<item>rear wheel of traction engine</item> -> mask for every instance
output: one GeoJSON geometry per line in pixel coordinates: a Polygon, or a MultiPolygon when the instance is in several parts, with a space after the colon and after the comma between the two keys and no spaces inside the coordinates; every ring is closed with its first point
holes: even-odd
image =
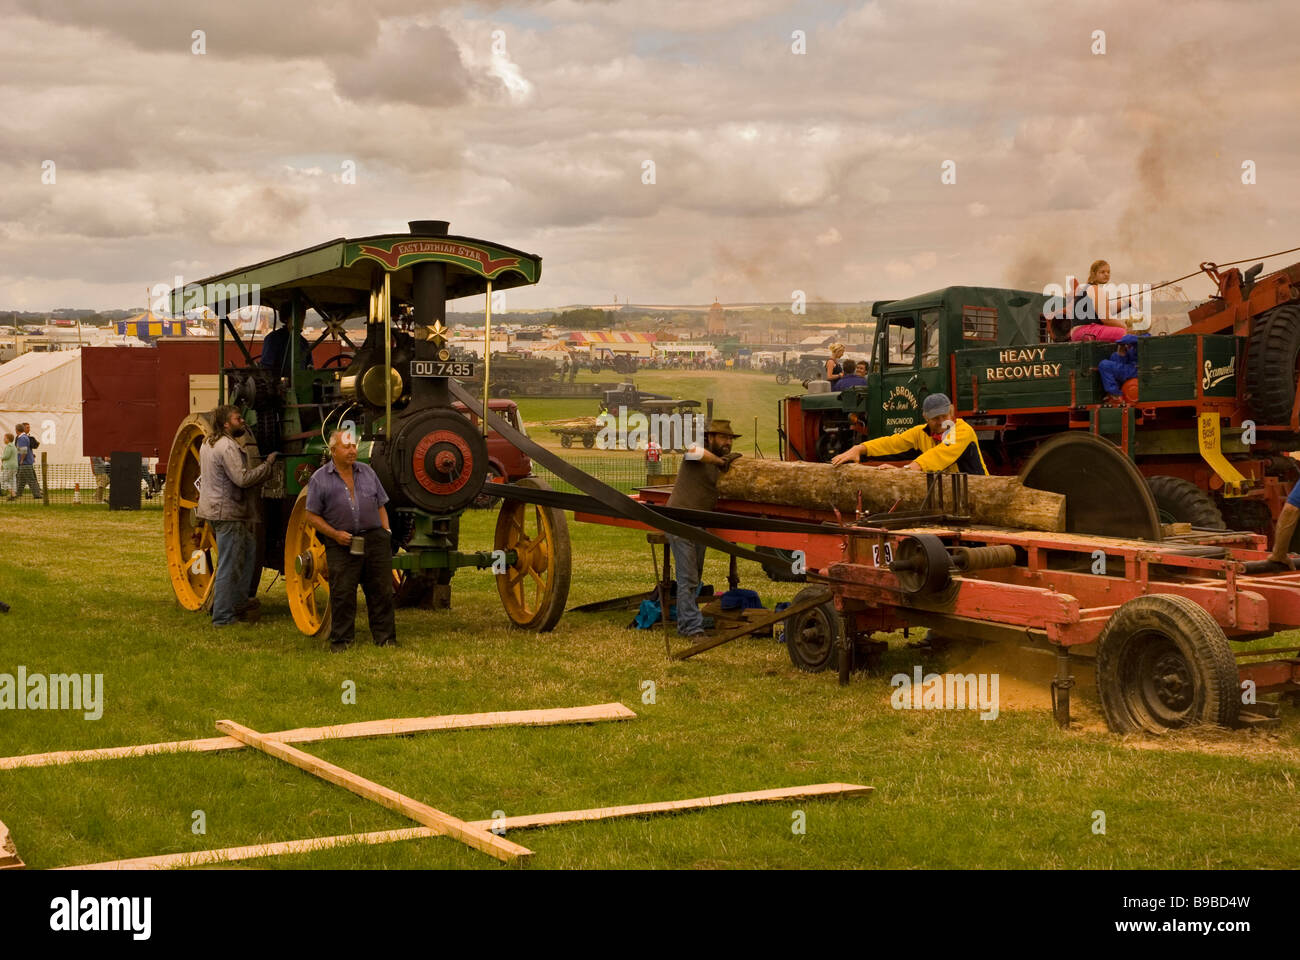
{"type": "MultiPolygon", "coordinates": [[[[494,536],[494,549],[516,552],[516,562],[494,578],[505,610],[514,626],[538,632],[550,631],[558,622],[564,611],[570,584],[571,556],[567,520],[562,510],[502,499],[494,536]]],[[[541,490],[552,489],[546,482],[533,476],[517,481],[516,486],[541,490]]]]}
{"type": "Polygon", "coordinates": [[[306,518],[306,492],[305,488],[299,495],[291,511],[285,536],[284,577],[289,605],[295,624],[302,633],[311,636],[319,636],[328,630],[330,622],[328,571],[324,544],[306,518]]]}
{"type": "Polygon", "coordinates": [[[1156,504],[1158,517],[1161,523],[1189,523],[1196,527],[1223,530],[1227,529],[1222,513],[1211,496],[1193,483],[1181,478],[1169,476],[1153,476],[1146,479],[1156,504]]]}
{"type": "Polygon", "coordinates": [[[791,379],[790,373],[784,370],[776,373],[776,382],[779,384],[784,385],[789,383],[791,379]]]}
{"type": "Polygon", "coordinates": [[[193,611],[199,611],[210,601],[215,576],[217,549],[215,535],[210,525],[196,516],[199,493],[198,485],[200,470],[199,451],[210,432],[208,420],[200,414],[191,414],[180,424],[171,446],[163,494],[165,550],[169,576],[175,595],[183,608],[193,611]]]}
{"type": "MultiPolygon", "coordinates": [[[[809,610],[794,615],[784,620],[784,637],[789,655],[794,666],[801,671],[815,673],[823,671],[829,667],[835,659],[837,648],[843,629],[839,614],[829,599],[809,610]]],[[[793,606],[827,591],[821,587],[809,587],[799,592],[791,602],[793,606]]]]}
{"type": "Polygon", "coordinates": [[[1300,371],[1300,304],[1285,304],[1255,319],[1248,346],[1247,385],[1250,411],[1256,420],[1272,425],[1288,424],[1296,394],[1297,376],[1300,371]]]}
{"type": "Polygon", "coordinates": [[[1156,732],[1202,723],[1232,726],[1238,715],[1240,702],[1237,667],[1230,644],[1216,621],[1201,607],[1183,596],[1154,594],[1127,601],[1110,619],[1099,638],[1096,665],[1097,688],[1109,728],[1117,733],[1156,732]]]}

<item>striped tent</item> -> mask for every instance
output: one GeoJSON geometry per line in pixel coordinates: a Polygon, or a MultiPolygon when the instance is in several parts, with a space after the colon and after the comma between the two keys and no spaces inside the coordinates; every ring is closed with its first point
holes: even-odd
{"type": "Polygon", "coordinates": [[[147,311],[134,317],[117,323],[117,334],[131,336],[148,343],[161,336],[184,336],[188,333],[185,319],[165,319],[147,311]]]}

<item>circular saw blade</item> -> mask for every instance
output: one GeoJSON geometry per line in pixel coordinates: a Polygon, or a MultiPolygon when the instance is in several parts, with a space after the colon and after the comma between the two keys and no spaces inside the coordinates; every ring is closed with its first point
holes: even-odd
{"type": "Polygon", "coordinates": [[[1155,502],[1144,477],[1116,445],[1091,433],[1073,432],[1057,436],[1040,445],[1023,467],[1020,476],[1023,486],[1066,495],[1066,532],[1134,539],[1161,540],[1162,533],[1155,502]]]}

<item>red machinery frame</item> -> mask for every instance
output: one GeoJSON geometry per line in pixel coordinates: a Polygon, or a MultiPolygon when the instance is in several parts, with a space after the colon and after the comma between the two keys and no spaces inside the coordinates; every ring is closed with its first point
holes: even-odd
{"type": "MultiPolygon", "coordinates": [[[[731,542],[803,551],[809,571],[829,578],[834,601],[851,637],[921,625],[986,640],[1015,635],[1056,648],[1067,663],[1070,649],[1096,642],[1111,617],[1125,602],[1148,595],[1171,594],[1191,599],[1210,614],[1230,640],[1245,641],[1300,627],[1300,572],[1247,573],[1247,565],[1267,560],[1266,537],[1250,533],[1196,531],[1160,542],[977,526],[847,527],[832,513],[787,506],[720,500],[717,511],[828,524],[826,534],[767,532],[711,527],[709,531],[731,542]],[[878,559],[918,534],[940,538],[946,547],[1013,547],[1015,564],[954,574],[947,589],[935,594],[908,594],[896,573],[878,559]],[[1095,550],[1104,553],[1111,576],[1088,573],[1095,550]],[[1220,557],[1198,556],[1198,548],[1221,548],[1220,557]]],[[[1253,680],[1258,693],[1300,691],[1300,655],[1282,659],[1238,664],[1239,681],[1253,680]]],[[[621,518],[575,511],[575,520],[651,531],[648,525],[621,518]]],[[[636,499],[651,506],[665,504],[670,488],[643,488],[636,499]]]]}

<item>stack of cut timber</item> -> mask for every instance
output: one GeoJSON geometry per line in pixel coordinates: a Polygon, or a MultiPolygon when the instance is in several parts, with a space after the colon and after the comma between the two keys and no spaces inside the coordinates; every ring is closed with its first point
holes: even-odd
{"type": "MultiPolygon", "coordinates": [[[[897,510],[920,510],[928,492],[925,472],[854,464],[835,466],[829,464],[741,458],[720,476],[719,491],[721,499],[785,505],[824,510],[836,509],[850,518],[856,509],[860,492],[863,512],[876,513],[897,510]]],[[[1064,495],[1026,488],[1014,477],[972,475],[967,479],[973,523],[1059,533],[1065,529],[1065,499],[1064,495]]],[[[945,497],[951,499],[945,479],[945,497]]]]}

